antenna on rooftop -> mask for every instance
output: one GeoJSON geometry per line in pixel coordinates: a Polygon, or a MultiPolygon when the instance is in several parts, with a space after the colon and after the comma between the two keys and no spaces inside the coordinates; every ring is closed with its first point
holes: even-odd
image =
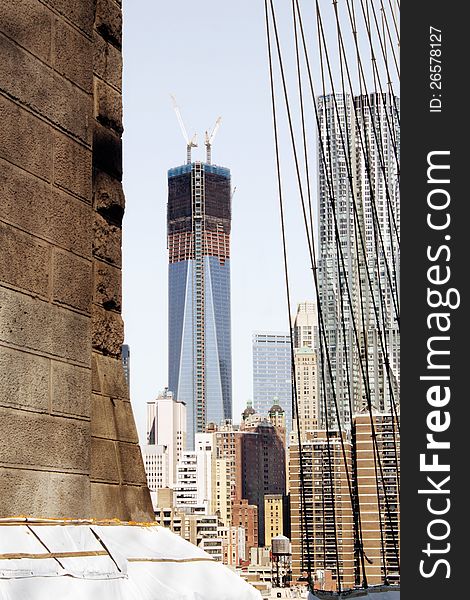
{"type": "Polygon", "coordinates": [[[207,164],[211,164],[211,147],[221,122],[221,117],[218,117],[213,128],[211,133],[209,134],[207,130],[205,133],[206,159],[207,164]]]}
{"type": "Polygon", "coordinates": [[[197,136],[196,132],[190,140],[188,135],[178,106],[174,95],[170,95],[172,99],[173,106],[181,129],[183,136],[186,142],[187,148],[187,164],[191,164],[191,150],[193,147],[197,147],[197,136]]]}

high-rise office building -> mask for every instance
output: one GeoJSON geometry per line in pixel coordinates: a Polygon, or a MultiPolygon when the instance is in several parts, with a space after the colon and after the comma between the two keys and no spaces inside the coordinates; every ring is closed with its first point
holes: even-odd
{"type": "Polygon", "coordinates": [[[249,557],[251,548],[258,546],[258,507],[253,504],[249,504],[247,499],[234,499],[232,503],[232,525],[244,527],[245,533],[245,538],[246,556],[249,557]]]}
{"type": "Polygon", "coordinates": [[[255,429],[244,431],[235,439],[236,449],[236,489],[237,499],[247,499],[249,504],[255,504],[258,508],[258,537],[259,545],[265,545],[264,497],[268,494],[286,495],[286,472],[285,443],[278,431],[269,421],[263,421],[255,429]]]}
{"type": "Polygon", "coordinates": [[[271,546],[272,538],[284,534],[284,511],[286,502],[285,499],[286,497],[282,495],[269,494],[264,496],[264,515],[265,529],[264,540],[266,546],[271,546]]]}
{"type": "Polygon", "coordinates": [[[291,343],[289,334],[270,332],[258,332],[253,335],[253,408],[256,413],[266,416],[273,404],[279,404],[285,411],[287,432],[292,428],[292,368],[291,343]]]}
{"type": "Polygon", "coordinates": [[[389,95],[375,93],[368,96],[331,95],[319,97],[317,101],[320,121],[319,150],[319,254],[318,266],[319,297],[325,325],[324,355],[329,354],[332,376],[324,359],[325,388],[330,426],[337,427],[337,418],[333,395],[335,391],[342,424],[349,428],[351,424],[350,403],[354,414],[370,402],[378,411],[390,410],[392,399],[398,404],[399,392],[399,334],[397,316],[399,265],[399,204],[398,171],[396,155],[399,151],[399,129],[395,99],[389,95]]]}
{"type": "Polygon", "coordinates": [[[305,346],[312,348],[317,348],[318,340],[318,321],[316,308],[316,304],[311,301],[305,301],[298,304],[296,316],[293,321],[292,331],[293,337],[293,345],[295,349],[301,348],[305,346]]]}
{"type": "Polygon", "coordinates": [[[230,173],[228,169],[201,162],[195,162],[168,170],[168,212],[169,288],[169,387],[178,399],[186,403],[187,413],[188,448],[194,448],[194,437],[196,432],[204,432],[206,424],[210,421],[217,423],[232,416],[231,330],[230,313],[230,256],[231,194],[230,173]]]}
{"type": "Polygon", "coordinates": [[[231,525],[232,476],[230,460],[219,457],[215,431],[206,433],[197,433],[195,437],[195,450],[184,452],[177,465],[177,479],[175,489],[176,506],[181,509],[190,509],[212,515],[217,515],[221,522],[227,526],[231,525]]]}
{"type": "Polygon", "coordinates": [[[400,583],[399,561],[400,547],[400,520],[399,477],[400,443],[397,424],[390,413],[374,413],[371,417],[368,413],[353,416],[353,439],[355,454],[356,485],[362,530],[362,541],[364,553],[368,560],[364,561],[364,567],[369,585],[380,585],[385,579],[392,583],[400,583]]]}
{"type": "MultiPolygon", "coordinates": [[[[298,412],[298,418],[300,429],[301,437],[304,438],[306,433],[319,427],[320,403],[318,380],[317,352],[311,347],[305,345],[302,347],[294,350],[295,381],[298,412]]],[[[297,418],[294,410],[293,429],[291,435],[291,440],[297,438],[297,418]]]]}
{"type": "Polygon", "coordinates": [[[317,431],[307,433],[307,438],[301,442],[301,453],[297,441],[290,446],[289,472],[290,488],[292,563],[293,578],[295,582],[308,571],[309,566],[317,581],[323,585],[330,578],[332,585],[330,589],[337,589],[340,576],[342,589],[353,588],[355,583],[354,526],[352,503],[347,480],[347,472],[351,472],[352,449],[350,440],[343,439],[346,461],[338,431],[317,431]],[[300,464],[301,459],[303,468],[303,484],[305,492],[305,507],[303,505],[301,488],[302,484],[300,464]],[[305,513],[309,523],[305,526],[305,513]]]}
{"type": "Polygon", "coordinates": [[[209,514],[209,500],[211,492],[208,486],[212,483],[200,472],[205,470],[207,463],[204,455],[199,455],[194,451],[184,451],[180,459],[177,464],[177,470],[175,490],[175,505],[178,509],[195,512],[203,514],[209,514]]]}
{"type": "Polygon", "coordinates": [[[170,483],[169,458],[168,448],[166,446],[153,444],[148,446],[148,444],[141,447],[148,486],[154,510],[158,507],[157,498],[158,491],[168,487],[170,483]]]}
{"type": "Polygon", "coordinates": [[[198,466],[198,487],[204,486],[207,490],[207,495],[209,502],[208,509],[211,514],[216,514],[225,526],[231,525],[232,474],[232,461],[227,457],[221,455],[216,432],[207,432],[205,433],[197,433],[195,437],[195,451],[197,456],[198,466]]]}
{"type": "Polygon", "coordinates": [[[279,436],[284,440],[286,439],[286,421],[285,412],[279,404],[274,404],[268,412],[268,420],[275,428],[279,436]]]}
{"type": "Polygon", "coordinates": [[[156,445],[164,447],[168,462],[168,480],[167,484],[171,487],[175,485],[176,479],[176,466],[186,446],[186,407],[184,403],[176,400],[172,393],[166,387],[158,396],[155,400],[147,403],[147,444],[150,446],[156,445]]]}
{"type": "Polygon", "coordinates": [[[379,585],[386,581],[399,584],[400,521],[399,484],[400,445],[397,425],[391,414],[373,411],[372,415],[367,412],[353,415],[351,432],[343,433],[342,441],[338,431],[317,430],[308,432],[301,443],[301,453],[298,443],[291,444],[289,466],[292,547],[293,555],[293,574],[295,580],[309,568],[322,585],[328,580],[336,590],[340,576],[342,589],[359,585],[367,579],[368,585],[379,585]],[[307,523],[305,527],[302,496],[301,457],[303,470],[303,482],[307,523]]]}

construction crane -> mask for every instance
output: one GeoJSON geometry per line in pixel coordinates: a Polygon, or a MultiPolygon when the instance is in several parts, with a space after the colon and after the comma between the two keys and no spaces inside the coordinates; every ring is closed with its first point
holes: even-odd
{"type": "Polygon", "coordinates": [[[181,129],[183,136],[186,142],[187,148],[187,164],[191,164],[191,149],[197,146],[197,134],[196,132],[190,140],[185,127],[182,117],[174,95],[170,95],[172,99],[173,106],[181,129]]]}
{"type": "Polygon", "coordinates": [[[207,164],[211,164],[211,147],[221,122],[221,117],[218,117],[213,128],[211,133],[209,134],[207,130],[205,133],[206,159],[207,164]]]}

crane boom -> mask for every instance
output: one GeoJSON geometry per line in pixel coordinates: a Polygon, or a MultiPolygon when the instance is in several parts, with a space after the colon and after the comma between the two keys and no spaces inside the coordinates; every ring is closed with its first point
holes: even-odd
{"type": "Polygon", "coordinates": [[[187,163],[190,164],[191,162],[191,148],[197,147],[197,136],[196,132],[190,140],[181,115],[175,96],[170,94],[175,112],[187,147],[187,163]]]}

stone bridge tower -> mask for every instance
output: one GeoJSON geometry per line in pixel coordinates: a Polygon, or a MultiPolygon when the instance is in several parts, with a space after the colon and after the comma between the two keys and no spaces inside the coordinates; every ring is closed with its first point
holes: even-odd
{"type": "Polygon", "coordinates": [[[144,521],[154,520],[132,411],[120,359],[123,330],[121,314],[121,228],[124,206],[122,185],[121,0],[0,0],[0,273],[0,517],[19,515],[56,518],[114,518],[144,521]]]}

